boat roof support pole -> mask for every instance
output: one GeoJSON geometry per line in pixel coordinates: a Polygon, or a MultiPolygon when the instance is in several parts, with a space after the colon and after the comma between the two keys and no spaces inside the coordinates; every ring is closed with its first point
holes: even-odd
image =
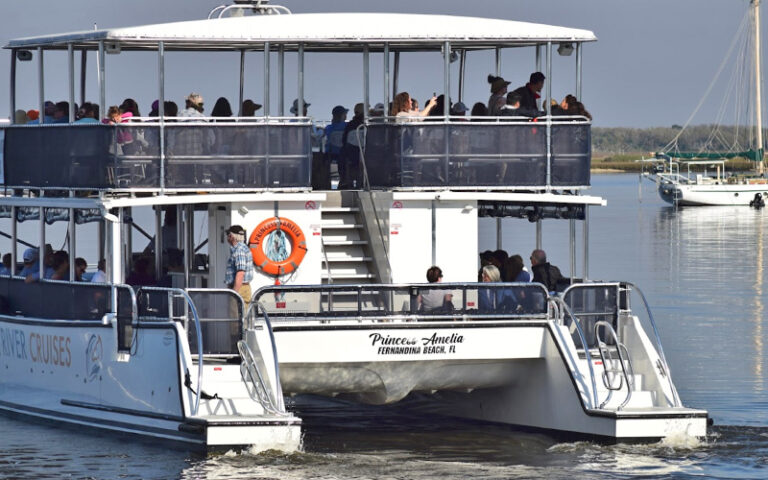
{"type": "MultiPolygon", "coordinates": [[[[74,55],[74,47],[72,43],[67,44],[67,56],[68,78],[68,98],[69,106],[68,110],[69,122],[72,123],[75,121],[75,78],[74,55]]],[[[70,261],[70,267],[75,262],[70,261]]]]}
{"type": "Polygon", "coordinates": [[[501,251],[502,247],[502,218],[500,217],[496,217],[496,249],[501,251]]]}
{"type": "Polygon", "coordinates": [[[576,266],[576,224],[574,218],[569,218],[569,249],[570,271],[570,276],[571,284],[573,284],[575,278],[576,266]]]}
{"type": "Polygon", "coordinates": [[[45,117],[45,110],[44,77],[44,66],[43,51],[42,47],[38,47],[38,82],[39,104],[39,124],[43,124],[45,117]]]}
{"type": "Polygon", "coordinates": [[[541,249],[542,247],[542,221],[540,218],[536,220],[536,237],[535,241],[536,245],[536,249],[541,249]]]}
{"type": "Polygon", "coordinates": [[[15,276],[16,274],[18,239],[17,225],[16,216],[16,206],[11,206],[11,244],[11,276],[15,276]]]}
{"type": "Polygon", "coordinates": [[[464,96],[465,78],[466,56],[466,50],[462,50],[460,53],[459,79],[458,90],[458,101],[463,103],[464,96]]]}
{"type": "Polygon", "coordinates": [[[38,259],[39,279],[45,279],[45,246],[46,242],[45,229],[45,208],[40,206],[39,211],[39,232],[38,255],[38,259]]]}
{"type": "Polygon", "coordinates": [[[576,43],[576,96],[579,101],[582,101],[582,43],[576,43]]]}
{"type": "Polygon", "coordinates": [[[156,261],[155,262],[155,278],[160,280],[162,271],[162,259],[163,261],[162,248],[163,240],[162,223],[161,219],[163,210],[162,206],[154,206],[155,220],[155,225],[154,248],[156,261]]]}
{"type": "MultiPolygon", "coordinates": [[[[444,92],[443,115],[444,121],[448,122],[449,118],[450,100],[450,64],[451,46],[450,42],[446,41],[443,46],[444,58],[444,92]]],[[[445,135],[446,143],[446,156],[448,153],[447,147],[449,140],[449,135],[445,135]]],[[[446,169],[448,165],[448,160],[446,157],[446,169]]]]}
{"type": "Polygon", "coordinates": [[[129,272],[133,270],[133,248],[132,244],[133,234],[133,226],[132,224],[133,220],[132,207],[123,207],[124,214],[121,218],[121,223],[124,227],[123,234],[123,240],[122,244],[124,247],[125,257],[126,259],[124,263],[129,272]],[[131,224],[126,222],[126,216],[130,220],[131,224]]]}
{"type": "Polygon", "coordinates": [[[547,41],[546,58],[546,91],[545,100],[546,106],[544,109],[547,115],[546,136],[547,159],[546,180],[547,189],[551,188],[551,179],[552,143],[551,100],[551,88],[552,82],[551,78],[552,66],[552,41],[547,41]]]}
{"type": "Polygon", "coordinates": [[[389,105],[389,94],[390,72],[390,65],[389,44],[384,42],[383,53],[383,82],[384,98],[383,102],[385,111],[385,116],[388,116],[390,112],[389,105]]]}
{"type": "Polygon", "coordinates": [[[104,221],[99,221],[101,222],[97,222],[98,228],[98,243],[97,245],[98,257],[97,261],[100,261],[105,258],[105,241],[106,231],[104,221]]]}
{"type": "Polygon", "coordinates": [[[542,69],[542,51],[543,45],[536,45],[535,52],[535,71],[539,71],[539,73],[542,69]]]}
{"type": "Polygon", "coordinates": [[[15,123],[16,99],[16,77],[17,55],[17,50],[12,48],[11,53],[10,76],[10,113],[11,111],[10,119],[12,124],[15,123]]]}
{"type": "Polygon", "coordinates": [[[431,265],[437,265],[436,250],[436,207],[437,201],[432,199],[431,204],[431,265]]]}
{"type": "Polygon", "coordinates": [[[500,47],[496,47],[495,52],[495,74],[496,76],[500,76],[502,63],[501,56],[501,49],[500,47]]]}
{"type": "MultiPolygon", "coordinates": [[[[69,238],[69,281],[71,282],[75,281],[75,264],[77,247],[75,216],[75,208],[69,208],[68,236],[69,238]]],[[[70,197],[74,197],[74,191],[70,191],[70,197]]]]}
{"type": "Polygon", "coordinates": [[[184,273],[184,288],[189,288],[190,284],[190,267],[194,252],[194,246],[192,240],[193,239],[194,206],[190,204],[184,206],[183,216],[184,214],[183,231],[183,237],[184,273]]]}
{"type": "MultiPolygon", "coordinates": [[[[105,52],[104,43],[103,40],[98,43],[97,76],[97,80],[99,91],[99,101],[100,115],[104,117],[106,116],[106,87],[105,64],[105,52]]],[[[162,181],[162,161],[161,163],[161,183],[162,181]]]]}
{"type": "Polygon", "coordinates": [[[80,67],[80,101],[81,107],[86,101],[86,90],[87,68],[87,52],[86,48],[81,50],[80,67]]]}
{"type": "Polygon", "coordinates": [[[364,113],[363,111],[364,121],[368,119],[370,104],[370,51],[368,45],[364,45],[363,50],[363,87],[364,113]]]}
{"type": "Polygon", "coordinates": [[[278,80],[278,116],[283,117],[284,115],[284,106],[285,102],[284,93],[284,65],[285,49],[284,45],[279,45],[278,50],[278,80]]]}
{"type": "Polygon", "coordinates": [[[582,276],[583,278],[583,282],[586,282],[588,278],[589,252],[589,208],[586,204],[584,207],[583,234],[583,272],[582,276]]]}
{"type": "Polygon", "coordinates": [[[160,190],[162,194],[165,189],[165,133],[164,135],[165,122],[164,118],[165,114],[164,109],[165,87],[165,61],[164,42],[160,41],[158,45],[158,114],[160,122],[159,142],[160,144],[160,190]]]}
{"type": "Polygon", "coordinates": [[[298,70],[298,76],[297,111],[296,116],[300,117],[304,116],[304,44],[300,43],[298,46],[297,56],[298,70]]]}
{"type": "Polygon", "coordinates": [[[398,85],[400,65],[400,52],[395,50],[394,55],[394,62],[392,80],[392,91],[391,89],[392,98],[394,98],[398,92],[398,85]]]}
{"type": "Polygon", "coordinates": [[[240,52],[239,73],[239,86],[237,115],[240,117],[242,116],[242,107],[244,99],[245,63],[245,50],[241,48],[240,52]]]}
{"type": "Polygon", "coordinates": [[[264,42],[264,91],[263,110],[264,116],[266,118],[270,116],[270,46],[270,42],[264,42]]]}

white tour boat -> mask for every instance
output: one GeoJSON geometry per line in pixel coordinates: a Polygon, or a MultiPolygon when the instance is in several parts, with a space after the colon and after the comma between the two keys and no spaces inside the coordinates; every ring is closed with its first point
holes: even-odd
{"type": "MultiPolygon", "coordinates": [[[[45,51],[68,51],[69,105],[75,104],[76,55],[84,66],[89,53],[96,52],[100,111],[107,108],[105,59],[119,63],[121,52],[144,52],[157,58],[158,115],[110,125],[76,123],[73,106],[67,123],[5,126],[3,221],[14,244],[46,245],[58,224],[66,231],[68,253],[75,257],[88,221],[98,226],[97,256],[106,258],[106,284],[79,283],[72,267],[67,281],[44,280],[28,283],[18,274],[0,277],[1,409],[14,413],[213,446],[298,442],[299,419],[285,411],[282,395],[314,394],[380,405],[406,400],[423,412],[451,415],[611,441],[657,439],[676,434],[706,436],[707,412],[682,406],[650,312],[638,287],[625,282],[588,280],[589,208],[606,205],[603,199],[583,193],[590,185],[591,125],[585,117],[550,116],[549,107],[536,122],[524,117],[429,117],[416,121],[368,114],[373,103],[388,105],[397,91],[400,58],[415,52],[436,55],[443,65],[442,90],[446,99],[463,100],[465,58],[477,52],[495,52],[497,75],[504,49],[526,48],[532,53],[531,69],[552,77],[553,52],[575,53],[575,94],[581,96],[582,45],[597,39],[590,31],[496,19],[400,14],[294,14],[265,2],[241,2],[218,8],[205,20],[15,39],[6,46],[12,52],[12,109],[16,109],[16,70],[33,57],[42,79],[45,51]],[[344,191],[328,189],[311,117],[285,117],[285,61],[296,60],[298,113],[303,111],[305,54],[322,56],[329,51],[361,62],[362,122],[354,131],[352,163],[363,188],[344,191]],[[240,52],[240,106],[247,58],[263,61],[263,116],[220,119],[166,117],[165,56],[187,51],[240,52]],[[495,220],[500,245],[502,221],[532,226],[531,245],[541,246],[543,222],[568,222],[570,274],[551,291],[539,283],[477,283],[480,224],[495,220]],[[250,308],[223,282],[230,249],[224,232],[233,224],[244,226],[256,267],[250,308]],[[130,270],[149,264],[174,287],[128,286],[130,270]],[[375,97],[369,89],[372,58],[380,60],[384,89],[375,97]],[[441,310],[421,309],[425,297],[436,291],[452,295],[441,310]],[[423,284],[426,269],[439,264],[446,273],[446,283],[423,284]],[[576,278],[577,223],[581,225],[582,271],[576,278]],[[135,245],[136,231],[148,232],[154,248],[135,245]],[[40,225],[22,235],[23,220],[40,225]]],[[[12,265],[19,263],[23,246],[12,249],[12,265]]],[[[44,87],[41,79],[39,103],[44,111],[44,87]]],[[[548,80],[542,97],[552,97],[548,80]]],[[[89,98],[81,85],[79,103],[89,98]]]]}

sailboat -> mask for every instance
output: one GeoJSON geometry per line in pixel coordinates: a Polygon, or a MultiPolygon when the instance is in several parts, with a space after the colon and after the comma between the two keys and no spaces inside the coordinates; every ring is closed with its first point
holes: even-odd
{"type": "MultiPolygon", "coordinates": [[[[762,123],[759,12],[760,0],[751,0],[751,6],[739,31],[745,35],[737,35],[718,73],[722,72],[731,53],[740,45],[743,57],[751,60],[753,64],[733,70],[733,76],[754,83],[753,88],[746,90],[754,95],[754,99],[747,99],[742,114],[754,121],[754,128],[743,129],[733,129],[734,139],[731,144],[725,144],[723,132],[716,128],[710,135],[706,146],[695,152],[680,150],[678,141],[696,112],[692,114],[688,121],[671,142],[655,155],[661,162],[654,172],[645,175],[656,182],[660,196],[665,201],[674,205],[708,205],[712,206],[725,205],[763,206],[768,193],[768,180],[765,175],[762,123]],[[754,172],[748,175],[736,175],[726,172],[726,159],[743,158],[754,162],[754,172]],[[744,148],[737,136],[745,130],[749,146],[744,148]],[[725,148],[720,151],[710,151],[718,143],[725,148]]],[[[723,96],[723,106],[729,103],[728,96],[723,96]]],[[[713,83],[706,93],[712,90],[713,83]]],[[[725,111],[721,108],[720,115],[725,111]]]]}

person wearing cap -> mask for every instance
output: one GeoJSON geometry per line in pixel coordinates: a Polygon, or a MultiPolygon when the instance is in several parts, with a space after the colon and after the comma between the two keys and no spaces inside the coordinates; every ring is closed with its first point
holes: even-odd
{"type": "Polygon", "coordinates": [[[242,298],[245,303],[246,311],[251,300],[251,290],[250,283],[253,279],[254,275],[253,260],[251,253],[245,243],[245,230],[239,225],[232,225],[227,231],[227,241],[230,246],[230,255],[227,261],[225,276],[225,282],[227,287],[237,292],[242,298]]]}
{"type": "Polygon", "coordinates": [[[379,102],[369,109],[369,116],[374,117],[380,117],[384,116],[385,112],[385,109],[384,104],[379,102]]]}
{"type": "Polygon", "coordinates": [[[254,102],[250,99],[246,99],[242,104],[241,115],[244,117],[248,117],[255,116],[256,111],[262,108],[262,105],[254,102]]]}
{"type": "Polygon", "coordinates": [[[450,109],[450,115],[453,116],[465,116],[465,115],[468,110],[467,106],[462,102],[458,102],[454,104],[453,104],[450,109]]]}
{"type": "Polygon", "coordinates": [[[500,116],[502,107],[506,104],[507,87],[512,82],[509,82],[500,77],[488,74],[487,80],[490,86],[491,95],[488,102],[488,116],[500,116]]]}
{"type": "Polygon", "coordinates": [[[298,114],[298,99],[294,99],[294,100],[290,109],[290,113],[297,117],[300,116],[307,116],[308,112],[308,108],[311,104],[305,100],[303,104],[303,114],[301,115],[298,114]]]}
{"type": "Polygon", "coordinates": [[[24,252],[22,257],[24,266],[18,275],[25,278],[27,282],[35,281],[39,279],[40,270],[39,265],[39,253],[37,248],[27,248],[24,252]]]}
{"type": "Polygon", "coordinates": [[[513,93],[517,93],[521,95],[520,107],[527,110],[540,111],[537,100],[540,98],[540,94],[546,77],[540,72],[535,72],[530,75],[529,82],[513,91],[513,93]]]}

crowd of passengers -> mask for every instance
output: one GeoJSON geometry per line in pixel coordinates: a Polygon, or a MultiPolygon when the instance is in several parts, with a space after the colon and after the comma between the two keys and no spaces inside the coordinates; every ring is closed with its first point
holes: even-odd
{"type": "MultiPolygon", "coordinates": [[[[550,292],[556,292],[567,279],[561,273],[559,268],[549,263],[545,251],[538,248],[532,252],[530,258],[531,270],[526,267],[521,256],[517,254],[511,256],[505,251],[500,249],[495,251],[485,251],[480,254],[481,267],[478,273],[478,283],[526,283],[533,282],[542,284],[550,292]]],[[[502,287],[478,289],[478,311],[485,313],[521,313],[539,310],[543,307],[544,297],[533,290],[517,287],[502,287]]],[[[449,313],[454,310],[453,298],[449,290],[442,289],[422,290],[418,297],[418,309],[426,313],[449,313]]],[[[426,273],[426,278],[429,283],[441,283],[444,276],[439,266],[431,266],[426,273]]]]}
{"type": "MultiPolygon", "coordinates": [[[[0,267],[0,275],[8,276],[12,275],[22,277],[29,283],[40,280],[40,257],[38,248],[27,248],[22,255],[23,265],[13,267],[10,252],[3,255],[0,267]]],[[[49,243],[44,248],[43,265],[43,278],[49,280],[70,281],[70,261],[69,254],[64,250],[54,251],[49,243]]],[[[74,264],[74,280],[80,282],[89,282],[106,283],[105,260],[99,261],[96,272],[87,272],[87,263],[85,259],[77,257],[74,264]]]]}
{"type": "MultiPolygon", "coordinates": [[[[369,117],[384,117],[386,112],[399,123],[422,120],[428,117],[445,115],[446,111],[456,121],[470,113],[469,121],[482,121],[484,117],[511,117],[533,120],[546,115],[546,107],[540,104],[540,95],[546,79],[542,72],[533,72],[528,83],[508,92],[509,82],[498,76],[487,75],[491,94],[487,104],[476,102],[470,111],[463,102],[446,102],[444,95],[429,97],[421,110],[418,101],[405,92],[397,93],[387,109],[382,103],[375,104],[368,112],[369,117]]],[[[357,128],[365,122],[364,103],[357,103],[353,109],[353,117],[347,122],[349,110],[340,104],[332,109],[332,120],[324,129],[313,128],[312,145],[321,151],[319,157],[313,161],[313,186],[319,189],[331,189],[331,165],[337,165],[339,179],[337,189],[356,189],[362,185],[362,172],[359,164],[362,140],[357,128]]],[[[167,139],[166,150],[171,155],[200,155],[214,152],[225,155],[246,150],[239,142],[248,141],[243,136],[184,129],[167,139]]],[[[210,117],[214,121],[231,118],[234,114],[229,101],[223,97],[218,98],[209,116],[204,113],[204,100],[200,94],[192,93],[185,98],[182,111],[174,101],[164,101],[164,117],[170,117],[167,122],[190,120],[210,117]]],[[[104,117],[100,119],[99,106],[90,102],[75,107],[75,124],[89,123],[118,124],[138,121],[141,116],[137,102],[131,98],[127,98],[119,105],[110,106],[104,117]]],[[[16,110],[15,124],[69,123],[69,103],[65,101],[54,103],[46,100],[42,120],[37,110],[16,110]]],[[[118,154],[130,155],[139,154],[150,145],[159,145],[158,138],[147,138],[158,133],[141,130],[117,131],[118,154]]],[[[554,99],[550,108],[551,115],[592,119],[591,115],[576,97],[569,94],[558,104],[554,99]]],[[[237,117],[253,117],[262,106],[249,99],[242,103],[237,117]]],[[[310,103],[304,102],[303,111],[299,113],[299,101],[295,99],[290,109],[293,116],[307,116],[310,103]]],[[[159,117],[159,100],[152,103],[148,117],[159,117]]]]}

